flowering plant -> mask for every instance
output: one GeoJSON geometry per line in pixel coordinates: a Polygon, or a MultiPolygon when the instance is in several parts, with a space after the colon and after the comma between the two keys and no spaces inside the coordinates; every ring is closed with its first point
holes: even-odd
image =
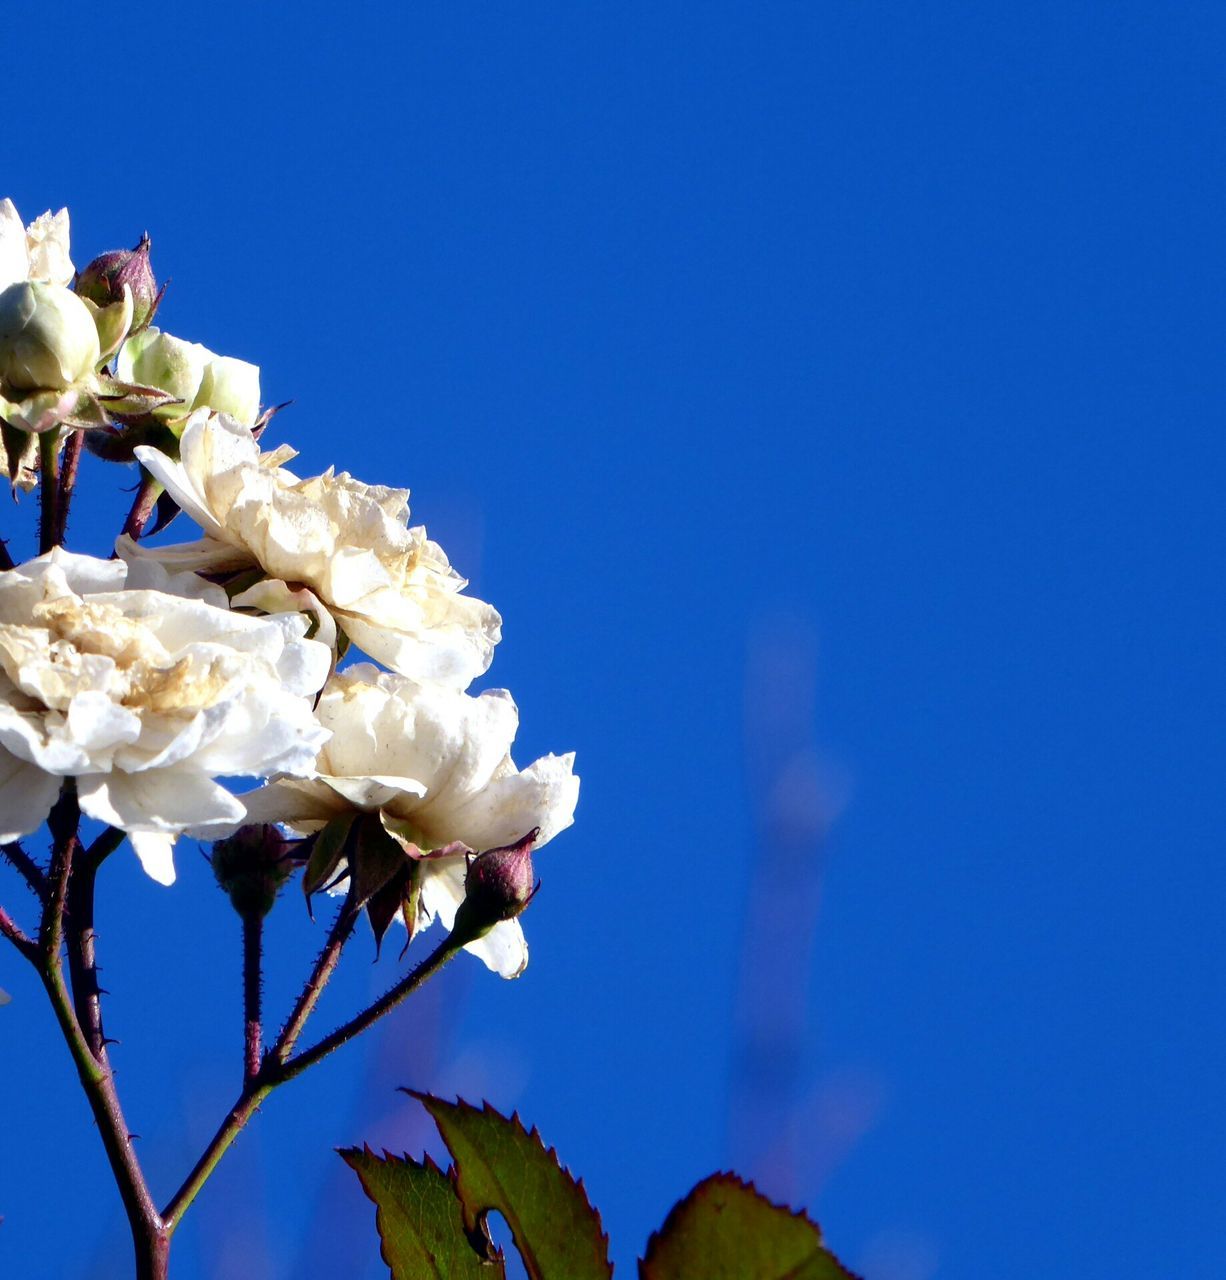
{"type": "Polygon", "coordinates": [[[11,201],[0,202],[0,427],[10,484],[39,491],[39,555],[17,564],[0,542],[0,850],[35,895],[36,928],[0,907],[0,932],[41,977],[94,1112],[130,1220],[139,1277],[165,1277],[173,1233],[214,1166],[266,1095],[391,1010],[464,948],[506,978],[522,974],[529,956],[518,916],[533,893],[531,851],[571,824],[579,789],[570,756],[547,756],[520,772],[509,753],[519,714],[506,691],[464,692],[489,666],[501,633],[499,613],[471,595],[439,546],[408,521],[408,492],[332,472],[303,479],[287,470],[291,447],[266,448],[258,368],[150,325],[162,297],[151,270],[149,237],[73,270],[67,210],[24,225],[11,201]],[[103,1030],[93,925],[95,883],[108,857],[126,841],[151,877],[169,887],[175,880],[174,845],[185,836],[211,842],[214,873],[241,915],[245,979],[244,1090],[207,1151],[165,1207],[156,1205],[128,1135],[103,1030]],[[262,922],[283,884],[299,867],[310,892],[326,889],[340,900],[326,943],[278,1036],[263,1044],[262,922]],[[363,912],[379,936],[397,924],[410,942],[439,920],[444,931],[383,998],[310,1048],[298,1046],[322,990],[363,912]],[[62,543],[84,452],[139,471],[139,487],[110,560],[69,552],[62,543]],[[156,512],[160,528],[181,512],[200,527],[198,539],[151,549],[143,540],[156,512]],[[45,827],[50,847],[45,859],[25,845],[45,827]]]}
{"type": "MultiPolygon", "coordinates": [[[[489,667],[502,632],[499,613],[471,594],[441,548],[409,520],[408,492],[332,471],[304,479],[287,469],[295,450],[264,441],[274,411],[262,407],[258,368],[152,326],[163,294],[151,270],[149,237],[73,271],[66,210],[24,225],[10,201],[0,202],[0,445],[13,491],[39,489],[38,555],[18,564],[0,540],[0,854],[32,892],[33,928],[0,905],[0,934],[39,976],[91,1107],[131,1228],[137,1280],[166,1280],[174,1232],[222,1157],[271,1092],[306,1071],[402,1003],[463,949],[508,980],[524,974],[530,954],[520,918],[537,891],[531,855],[572,824],[579,791],[573,755],[545,755],[521,770],[510,755],[520,713],[506,690],[466,691],[489,667]],[[94,925],[96,880],[125,841],[153,879],[175,892],[175,845],[185,837],[209,842],[213,874],[240,918],[243,985],[242,1089],[205,1149],[166,1203],[155,1200],[124,1116],[105,1032],[94,925]],[[332,925],[278,1034],[264,1041],[264,920],[295,873],[306,895],[337,898],[332,925]],[[300,1044],[322,994],[363,914],[379,944],[398,926],[411,961],[384,995],[306,1048],[300,1044]],[[107,560],[68,551],[63,540],[84,454],[138,471],[137,493],[107,560]],[[198,538],[153,546],[145,538],[182,514],[200,528],[198,538]],[[46,829],[45,857],[25,846],[46,829]]],[[[505,1275],[485,1219],[501,1211],[532,1280],[608,1280],[608,1241],[582,1187],[518,1120],[419,1094],[453,1155],[454,1169],[352,1149],[342,1153],[376,1206],[383,1255],[395,1279],[505,1275]]],[[[732,1175],[714,1175],[678,1204],[649,1243],[640,1273],[651,1280],[683,1280],[697,1275],[847,1277],[810,1220],[774,1206],[732,1175]]]]}

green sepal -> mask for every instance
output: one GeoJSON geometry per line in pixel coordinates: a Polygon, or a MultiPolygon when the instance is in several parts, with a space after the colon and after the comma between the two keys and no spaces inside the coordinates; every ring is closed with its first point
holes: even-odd
{"type": "Polygon", "coordinates": [[[310,838],[310,854],[302,880],[303,890],[309,906],[311,897],[332,880],[345,854],[352,826],[358,814],[351,812],[335,817],[319,832],[310,838]]]}

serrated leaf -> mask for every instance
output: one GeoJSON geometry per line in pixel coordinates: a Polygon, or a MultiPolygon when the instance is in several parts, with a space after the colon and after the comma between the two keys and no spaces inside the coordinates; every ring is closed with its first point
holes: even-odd
{"type": "Polygon", "coordinates": [[[508,1120],[486,1104],[482,1111],[462,1102],[453,1103],[411,1090],[404,1090],[420,1100],[435,1121],[455,1163],[454,1183],[463,1206],[466,1229],[477,1230],[491,1210],[505,1217],[530,1280],[608,1280],[613,1271],[608,1259],[608,1243],[597,1212],[591,1207],[582,1184],[561,1167],[554,1150],[545,1148],[537,1130],[526,1131],[516,1115],[508,1120]]]}
{"type": "Polygon", "coordinates": [[[774,1204],[734,1174],[718,1173],[702,1181],[669,1214],[662,1228],[650,1238],[645,1258],[639,1264],[640,1280],[788,1280],[857,1280],[823,1245],[820,1228],[805,1215],[774,1204]]]}
{"type": "Polygon", "coordinates": [[[386,1154],[380,1159],[368,1148],[341,1150],[340,1155],[357,1174],[368,1197],[376,1205],[382,1257],[391,1270],[393,1280],[500,1280],[505,1274],[501,1263],[484,1263],[465,1234],[462,1210],[450,1178],[427,1157],[423,1163],[386,1154]]]}

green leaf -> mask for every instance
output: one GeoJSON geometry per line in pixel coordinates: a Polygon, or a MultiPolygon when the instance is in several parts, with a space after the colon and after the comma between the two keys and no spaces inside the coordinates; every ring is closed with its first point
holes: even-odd
{"type": "Polygon", "coordinates": [[[788,1280],[856,1280],[823,1245],[819,1227],[804,1215],[773,1204],[747,1183],[732,1174],[720,1173],[703,1180],[670,1212],[661,1230],[650,1238],[645,1259],[639,1265],[640,1280],[788,1280]]]}
{"type": "Polygon", "coordinates": [[[380,1159],[368,1148],[341,1150],[342,1159],[356,1172],[368,1197],[376,1204],[382,1257],[392,1271],[392,1280],[501,1280],[505,1273],[501,1263],[485,1264],[465,1234],[461,1207],[450,1178],[427,1157],[423,1164],[406,1157],[399,1159],[387,1153],[380,1159]]]}
{"type": "Polygon", "coordinates": [[[515,1114],[508,1120],[487,1105],[481,1111],[463,1102],[452,1103],[413,1090],[404,1090],[420,1100],[435,1121],[455,1162],[454,1183],[463,1206],[466,1227],[470,1232],[480,1230],[489,1211],[498,1211],[506,1219],[530,1280],[608,1280],[613,1273],[608,1258],[608,1242],[597,1213],[591,1206],[582,1185],[560,1166],[555,1151],[545,1148],[537,1131],[527,1132],[515,1114]]]}

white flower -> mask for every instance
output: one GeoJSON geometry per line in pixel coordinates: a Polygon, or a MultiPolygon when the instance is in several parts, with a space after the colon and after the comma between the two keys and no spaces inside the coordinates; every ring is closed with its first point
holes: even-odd
{"type": "Polygon", "coordinates": [[[120,351],[116,367],[117,376],[121,381],[163,390],[183,403],[167,408],[166,413],[174,417],[185,417],[193,410],[204,408],[229,415],[246,426],[253,426],[258,418],[260,399],[259,370],[257,366],[233,357],[218,356],[203,345],[182,340],[151,326],[127,340],[120,351]]]}
{"type": "Polygon", "coordinates": [[[25,228],[10,198],[0,199],[0,288],[15,283],[30,281],[66,286],[71,282],[75,270],[69,255],[69,212],[64,208],[54,215],[47,211],[25,228]]]}
{"type": "Polygon", "coordinates": [[[221,573],[258,567],[269,577],[313,593],[351,640],[370,657],[405,674],[462,688],[487,669],[500,634],[500,617],[491,606],[461,593],[466,584],[421,527],[407,528],[408,491],[364,484],[341,472],[302,480],[280,464],[296,455],[288,448],[262,454],[252,432],[227,417],[193,414],[182,434],[178,462],[148,445],[135,449],[140,461],[206,534],[202,541],[154,550],[124,538],[116,546],[124,558],[151,557],[174,569],[221,573]]]}
{"type": "MultiPolygon", "coordinates": [[[[317,776],[308,780],[281,778],[244,797],[250,822],[282,822],[303,835],[319,830],[332,818],[356,810],[380,815],[384,826],[412,856],[424,856],[420,908],[430,920],[437,915],[449,930],[463,896],[467,853],[510,845],[538,827],[537,848],[572,823],[580,781],[572,772],[573,754],[544,756],[521,772],[509,754],[519,721],[516,707],[506,690],[487,691],[476,697],[435,685],[425,685],[360,663],[335,676],[328,684],[316,709],[321,724],[333,732],[316,761],[317,776]]],[[[518,919],[502,922],[467,948],[504,977],[518,976],[527,964],[527,948],[518,919]]]]}
{"type": "Polygon", "coordinates": [[[224,593],[192,575],[171,578],[157,564],[126,565],[57,550],[0,575],[0,843],[36,831],[57,798],[64,778],[75,777],[82,812],[126,831],[148,874],[162,883],[173,882],[172,844],[187,829],[206,837],[242,818],[243,805],[213,779],[220,776],[307,772],[328,734],[313,717],[309,698],[325,681],[331,656],[325,646],[302,638],[307,622],[299,613],[257,619],[228,611],[224,593]]]}

